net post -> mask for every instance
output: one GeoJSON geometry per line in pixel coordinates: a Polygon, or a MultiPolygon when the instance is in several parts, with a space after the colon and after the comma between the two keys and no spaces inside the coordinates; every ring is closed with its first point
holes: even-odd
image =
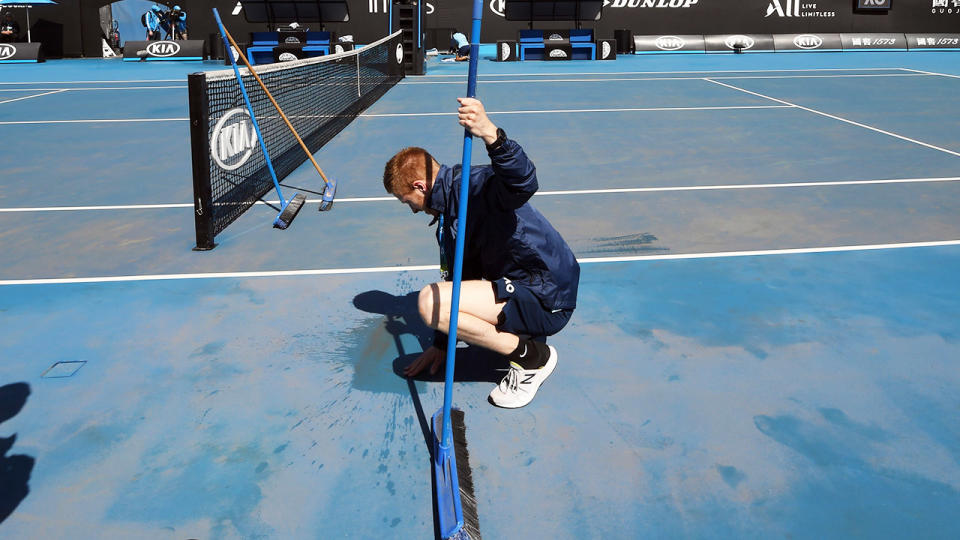
{"type": "Polygon", "coordinates": [[[214,241],[214,227],[212,193],[210,176],[209,121],[209,103],[206,78],[203,73],[188,74],[188,93],[193,176],[194,210],[196,237],[195,251],[204,251],[213,249],[216,245],[214,241]]]}

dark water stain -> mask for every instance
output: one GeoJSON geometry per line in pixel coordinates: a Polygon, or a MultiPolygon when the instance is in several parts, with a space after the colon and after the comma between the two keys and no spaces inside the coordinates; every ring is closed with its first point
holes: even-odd
{"type": "Polygon", "coordinates": [[[287,448],[289,443],[285,443],[285,444],[279,446],[275,448],[273,452],[274,454],[278,454],[282,452],[287,448]]]}
{"type": "Polygon", "coordinates": [[[853,421],[842,410],[831,408],[820,408],[819,411],[824,419],[840,428],[844,429],[876,442],[886,442],[891,440],[892,436],[874,424],[864,424],[853,421]]]}
{"type": "Polygon", "coordinates": [[[209,356],[217,354],[225,347],[226,343],[225,341],[217,341],[215,342],[211,342],[193,351],[190,356],[192,358],[203,356],[209,356]]]}
{"type": "Polygon", "coordinates": [[[851,429],[838,433],[838,427],[845,428],[851,423],[841,420],[846,417],[831,411],[826,415],[841,421],[825,425],[809,423],[789,415],[755,417],[755,424],[761,432],[805,458],[813,469],[805,473],[803,464],[798,465],[798,481],[783,495],[754,501],[753,511],[766,516],[780,528],[790,531],[792,535],[813,538],[914,538],[919,534],[925,538],[960,538],[960,521],[956,517],[960,502],[960,493],[949,484],[905,471],[875,466],[871,463],[870,446],[862,444],[863,438],[875,435],[872,429],[864,435],[862,427],[854,422],[851,429]]]}
{"type": "Polygon", "coordinates": [[[228,537],[238,534],[251,538],[269,534],[270,530],[257,516],[256,510],[263,497],[258,483],[263,479],[249,473],[251,465],[257,462],[256,473],[263,473],[268,467],[263,451],[253,444],[231,447],[218,446],[215,442],[209,442],[206,451],[185,455],[177,448],[158,448],[153,452],[143,456],[140,474],[115,493],[114,501],[106,513],[106,518],[112,521],[176,525],[194,522],[200,515],[212,523],[211,537],[228,537]]]}
{"type": "Polygon", "coordinates": [[[746,479],[746,475],[733,466],[718,465],[716,467],[724,482],[731,488],[736,488],[742,481],[746,479]]]}
{"type": "Polygon", "coordinates": [[[960,257],[948,250],[904,250],[895,257],[873,252],[704,260],[653,261],[648,264],[584,266],[580,277],[579,322],[609,322],[638,337],[653,329],[697,340],[702,346],[737,346],[762,360],[779,347],[801,343],[822,343],[835,337],[856,341],[862,320],[879,321],[878,331],[893,337],[938,336],[952,344],[960,330],[960,308],[960,288],[955,273],[960,266],[960,257]]]}
{"type": "Polygon", "coordinates": [[[654,235],[647,232],[609,237],[595,237],[588,239],[571,239],[571,244],[577,253],[583,255],[598,255],[602,254],[609,255],[614,254],[629,255],[643,253],[670,251],[667,247],[652,245],[660,240],[654,235]]]}

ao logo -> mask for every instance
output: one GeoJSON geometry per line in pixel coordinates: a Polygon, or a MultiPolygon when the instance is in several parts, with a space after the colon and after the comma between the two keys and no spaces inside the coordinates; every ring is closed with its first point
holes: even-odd
{"type": "Polygon", "coordinates": [[[491,0],[489,6],[491,11],[495,14],[499,16],[504,17],[505,5],[505,0],[491,0]]]}
{"type": "Polygon", "coordinates": [[[248,112],[243,108],[235,108],[230,110],[216,123],[210,140],[211,155],[215,163],[223,169],[229,171],[237,169],[245,163],[251,155],[258,143],[254,127],[248,112]]]}
{"type": "Polygon", "coordinates": [[[611,47],[609,42],[605,41],[602,42],[601,58],[607,58],[610,56],[611,52],[611,47]]]}
{"type": "Polygon", "coordinates": [[[824,41],[818,36],[810,34],[803,34],[795,37],[793,41],[798,48],[805,49],[815,49],[821,47],[824,41]]]}
{"type": "Polygon", "coordinates": [[[149,44],[146,49],[146,50],[149,55],[159,57],[167,57],[175,55],[180,51],[180,45],[171,41],[160,41],[149,44]]]}
{"type": "Polygon", "coordinates": [[[746,50],[751,48],[755,45],[755,41],[748,36],[742,35],[731,35],[725,39],[725,44],[729,49],[734,49],[739,46],[746,50]]]}
{"type": "Polygon", "coordinates": [[[507,43],[501,43],[500,57],[503,61],[504,60],[510,57],[511,50],[510,49],[510,45],[507,43]]]}
{"type": "Polygon", "coordinates": [[[8,44],[0,44],[0,60],[4,60],[12,57],[17,54],[17,50],[15,46],[8,44]]]}
{"type": "Polygon", "coordinates": [[[554,49],[550,51],[549,56],[552,58],[566,58],[567,56],[566,52],[564,50],[560,49],[554,49]]]}
{"type": "Polygon", "coordinates": [[[278,57],[279,61],[283,62],[294,61],[298,59],[296,55],[292,53],[288,52],[282,52],[278,57]]]}
{"type": "Polygon", "coordinates": [[[398,44],[396,48],[396,59],[398,64],[401,64],[403,61],[404,52],[403,49],[402,44],[398,44]]]}
{"type": "Polygon", "coordinates": [[[685,45],[685,41],[681,38],[676,36],[661,36],[656,39],[655,44],[657,48],[662,50],[671,51],[682,49],[685,45]]]}

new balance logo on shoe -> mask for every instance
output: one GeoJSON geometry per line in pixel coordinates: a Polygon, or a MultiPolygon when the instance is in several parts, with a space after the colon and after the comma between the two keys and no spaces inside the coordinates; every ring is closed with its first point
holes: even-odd
{"type": "Polygon", "coordinates": [[[510,366],[505,377],[491,392],[489,396],[490,402],[497,406],[505,408],[518,408],[527,405],[534,397],[539,388],[556,367],[558,355],[556,349],[552,346],[548,346],[549,354],[546,364],[540,369],[527,370],[515,362],[510,362],[510,366]]]}

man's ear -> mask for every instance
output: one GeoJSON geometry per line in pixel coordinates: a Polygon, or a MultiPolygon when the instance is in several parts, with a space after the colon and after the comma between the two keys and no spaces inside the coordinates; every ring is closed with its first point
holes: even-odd
{"type": "Polygon", "coordinates": [[[426,193],[426,182],[423,180],[417,180],[413,182],[413,188],[421,192],[426,193]]]}

